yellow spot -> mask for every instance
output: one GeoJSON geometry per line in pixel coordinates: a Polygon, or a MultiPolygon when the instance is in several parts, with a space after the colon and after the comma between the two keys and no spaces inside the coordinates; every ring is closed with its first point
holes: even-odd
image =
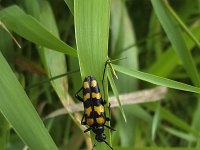
{"type": "Polygon", "coordinates": [[[91,118],[87,118],[87,125],[91,126],[92,125],[94,124],[94,120],[91,118]]]}
{"type": "Polygon", "coordinates": [[[85,101],[90,98],[90,93],[86,93],[83,98],[84,102],[85,101]]]}
{"type": "Polygon", "coordinates": [[[97,85],[97,84],[96,80],[92,80],[94,81],[91,81],[91,87],[96,87],[97,85]]]}
{"type": "Polygon", "coordinates": [[[102,117],[98,117],[97,119],[96,117],[96,122],[101,125],[105,123],[105,119],[102,117]]]}
{"type": "Polygon", "coordinates": [[[89,116],[92,111],[92,108],[90,106],[89,108],[85,108],[85,110],[84,111],[87,116],[89,116]]]}
{"type": "Polygon", "coordinates": [[[101,94],[99,93],[92,93],[92,98],[100,99],[101,98],[101,94]]]}
{"type": "Polygon", "coordinates": [[[89,86],[88,82],[84,82],[84,85],[83,85],[85,89],[88,88],[89,88],[89,86]]]}
{"type": "Polygon", "coordinates": [[[94,111],[96,111],[99,115],[104,112],[104,106],[102,105],[98,106],[94,106],[94,111]]]}

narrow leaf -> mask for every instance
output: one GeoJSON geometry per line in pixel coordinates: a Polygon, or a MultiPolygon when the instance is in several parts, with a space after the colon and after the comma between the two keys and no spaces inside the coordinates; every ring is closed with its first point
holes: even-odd
{"type": "MultiPolygon", "coordinates": [[[[110,0],[74,0],[74,11],[75,27],[76,39],[80,69],[82,80],[86,77],[89,76],[94,76],[96,79],[98,83],[101,83],[103,74],[104,66],[107,59],[108,51],[108,41],[110,17],[110,0]]],[[[97,149],[102,149],[108,145],[104,144],[98,144],[97,149]]],[[[100,88],[102,92],[103,90],[102,85],[103,84],[99,84],[100,88]]],[[[106,90],[107,88],[107,79],[104,83],[105,83],[106,90]]],[[[109,135],[108,129],[104,134],[109,135]]],[[[93,133],[92,135],[92,139],[96,139],[93,133]]],[[[108,135],[106,141],[109,141],[109,137],[108,135]]],[[[105,98],[108,99],[108,95],[106,94],[105,98]]],[[[104,91],[107,93],[107,90],[104,91]]]]}
{"type": "MultiPolygon", "coordinates": [[[[181,129],[191,133],[195,135],[196,136],[200,136],[200,132],[198,132],[198,131],[194,129],[188,124],[183,120],[179,118],[173,113],[166,109],[161,107],[160,110],[160,120],[164,120],[172,124],[172,125],[177,127],[181,129]]],[[[151,105],[150,105],[145,106],[152,111],[155,111],[155,107],[151,105]]]]}
{"type": "Polygon", "coordinates": [[[74,15],[74,4],[73,0],[64,0],[70,10],[73,15],[74,15]]]}
{"type": "MultiPolygon", "coordinates": [[[[53,77],[57,75],[65,73],[67,70],[65,57],[63,53],[55,51],[52,51],[54,50],[43,47],[39,47],[40,51],[39,51],[41,56],[49,77],[53,77]]],[[[41,15],[40,19],[42,24],[50,31],[51,31],[53,35],[57,37],[59,39],[58,29],[57,28],[55,20],[53,14],[52,10],[48,1],[43,1],[42,4],[41,11],[41,15]]],[[[67,81],[66,76],[62,78],[57,78],[57,80],[52,80],[52,82],[51,83],[57,94],[63,106],[67,111],[68,109],[68,105],[70,104],[74,104],[74,103],[71,98],[70,100],[68,97],[69,96],[68,89],[68,85],[67,81]]],[[[69,114],[72,119],[77,125],[77,126],[81,128],[80,125],[71,113],[69,113],[69,114]]]]}
{"type": "MultiPolygon", "coordinates": [[[[50,49],[43,47],[39,47],[39,52],[42,57],[42,60],[49,77],[51,77],[62,74],[66,72],[67,72],[66,68],[66,62],[64,54],[51,49],[50,49]]],[[[57,28],[56,24],[51,7],[47,1],[43,1],[42,4],[40,16],[40,21],[45,28],[49,30],[53,35],[59,39],[58,29],[57,28]]],[[[52,84],[60,99],[65,100],[63,99],[67,99],[67,87],[68,87],[67,83],[66,76],[65,77],[57,79],[58,80],[52,80],[52,84]]]]}
{"type": "Polygon", "coordinates": [[[11,30],[15,32],[26,39],[31,41],[35,43],[36,44],[47,47],[60,52],[67,54],[71,56],[76,56],[76,50],[66,44],[62,41],[60,40],[52,34],[34,18],[31,16],[24,13],[19,7],[14,5],[15,6],[11,6],[0,11],[0,18],[3,23],[11,30]]]}
{"type": "Polygon", "coordinates": [[[177,28],[177,24],[175,22],[164,7],[162,3],[163,2],[164,4],[163,0],[151,0],[153,6],[156,14],[169,39],[172,44],[172,46],[177,53],[183,64],[188,74],[193,82],[193,84],[199,87],[200,85],[200,78],[197,70],[194,63],[190,52],[186,45],[180,30],[180,28],[177,28]]]}
{"type": "Polygon", "coordinates": [[[127,69],[127,68],[115,65],[113,65],[113,68],[118,71],[125,74],[139,79],[142,80],[158,85],[166,86],[167,87],[180,90],[193,92],[196,93],[200,93],[200,88],[186,84],[179,82],[175,81],[165,78],[150,74],[135,70],[127,69]]]}
{"type": "Polygon", "coordinates": [[[0,126],[0,150],[5,150],[6,148],[9,132],[9,124],[2,114],[0,114],[0,123],[1,121],[0,126]]]}
{"type": "Polygon", "coordinates": [[[104,69],[104,65],[107,59],[108,50],[109,20],[110,1],[108,0],[85,0],[83,1],[75,0],[74,8],[75,10],[74,14],[75,20],[76,42],[77,42],[78,54],[79,61],[81,74],[83,79],[87,76],[91,75],[95,76],[98,82],[100,83],[102,79],[103,69],[104,69]]]}
{"type": "Polygon", "coordinates": [[[162,126],[162,128],[171,134],[178,137],[179,138],[186,140],[189,142],[196,142],[197,140],[198,139],[194,136],[190,134],[185,133],[181,131],[176,130],[172,128],[164,126],[163,128],[162,126]]]}
{"type": "Polygon", "coordinates": [[[189,29],[184,23],[178,16],[175,12],[166,1],[162,1],[162,2],[168,11],[168,12],[172,13],[171,14],[176,20],[179,24],[180,26],[186,33],[193,41],[200,49],[200,42],[198,40],[192,33],[189,29]]]}
{"type": "MultiPolygon", "coordinates": [[[[179,62],[180,64],[180,59],[179,59],[177,54],[174,51],[172,47],[169,47],[157,60],[148,70],[148,73],[152,73],[156,75],[167,77],[178,64],[179,62]],[[171,60],[169,61],[166,64],[166,60],[171,60]]],[[[186,42],[188,48],[191,49],[196,45],[190,39],[188,36],[184,35],[184,38],[186,42]]],[[[199,26],[192,28],[192,32],[196,38],[200,39],[200,33],[199,35],[200,30],[200,26],[199,26]]]]}
{"type": "Polygon", "coordinates": [[[160,118],[159,119],[160,113],[160,109],[161,105],[160,107],[160,102],[157,102],[156,110],[153,118],[152,127],[152,140],[155,140],[156,133],[158,126],[160,118]]]}
{"type": "MultiPolygon", "coordinates": [[[[137,46],[133,47],[128,50],[123,50],[123,49],[136,42],[134,29],[132,24],[131,17],[129,17],[128,9],[126,8],[125,1],[121,0],[112,0],[111,3],[111,38],[111,48],[110,55],[108,55],[112,58],[122,58],[127,57],[126,60],[118,61],[117,64],[124,66],[132,67],[137,70],[138,66],[138,51],[137,46]],[[117,14],[116,12],[117,9],[117,14]]],[[[137,88],[137,79],[132,78],[130,77],[126,77],[122,74],[118,74],[120,80],[115,81],[116,86],[122,87],[117,90],[121,93],[125,93],[135,91],[137,88]]]]}
{"type": "Polygon", "coordinates": [[[114,94],[116,98],[119,105],[119,108],[125,121],[126,122],[127,122],[125,114],[122,106],[120,100],[116,85],[115,84],[114,80],[110,71],[108,71],[108,76],[109,82],[110,84],[114,94]]]}
{"type": "Polygon", "coordinates": [[[27,146],[31,149],[37,149],[50,150],[48,149],[57,150],[56,146],[48,133],[36,111],[22,87],[19,83],[17,79],[9,66],[6,61],[3,57],[1,53],[0,54],[0,66],[1,70],[0,77],[0,96],[1,94],[0,103],[0,110],[1,112],[12,126],[27,146]]]}

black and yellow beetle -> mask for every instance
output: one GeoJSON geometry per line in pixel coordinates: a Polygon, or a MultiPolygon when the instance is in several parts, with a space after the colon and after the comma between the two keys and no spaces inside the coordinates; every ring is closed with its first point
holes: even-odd
{"type": "MultiPolygon", "coordinates": [[[[97,144],[99,142],[105,142],[112,150],[113,148],[105,141],[106,137],[106,136],[104,132],[104,127],[106,127],[111,130],[115,131],[114,129],[109,126],[105,125],[106,121],[110,121],[110,118],[106,116],[105,107],[106,102],[105,99],[103,101],[98,84],[96,80],[93,76],[89,76],[84,79],[83,85],[75,95],[76,98],[82,102],[83,102],[84,108],[84,113],[81,122],[82,125],[87,125],[90,127],[83,132],[87,132],[91,130],[96,134],[95,138],[97,141],[98,142],[94,144],[93,149],[97,144]],[[83,98],[77,94],[82,91],[83,93],[83,98]]],[[[103,75],[103,79],[102,81],[103,85],[103,89],[104,91],[104,77],[106,65],[105,66],[103,75]]],[[[110,103],[109,105],[109,113],[110,111],[110,103]]],[[[105,91],[102,92],[104,92],[104,98],[105,96],[105,91]]]]}

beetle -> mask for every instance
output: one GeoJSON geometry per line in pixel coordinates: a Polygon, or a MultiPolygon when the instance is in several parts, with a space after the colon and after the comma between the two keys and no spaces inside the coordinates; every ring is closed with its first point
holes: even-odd
{"type": "MultiPolygon", "coordinates": [[[[93,145],[93,149],[97,144],[99,142],[103,142],[107,144],[111,149],[113,149],[108,143],[106,140],[106,136],[104,132],[104,127],[106,127],[111,130],[114,131],[116,130],[105,124],[107,122],[105,121],[110,121],[110,118],[106,116],[105,107],[106,102],[105,99],[104,80],[105,70],[106,66],[105,64],[104,70],[102,84],[103,84],[104,100],[102,98],[99,87],[97,81],[94,76],[89,76],[85,77],[83,84],[83,86],[76,92],[75,96],[79,101],[83,102],[84,109],[84,113],[82,118],[81,121],[81,125],[87,125],[90,127],[83,132],[85,133],[91,130],[96,134],[95,138],[97,142],[93,145]],[[79,97],[79,94],[82,90],[83,95],[83,99],[80,95],[79,97]]],[[[110,113],[110,102],[108,107],[109,111],[109,115],[110,113]]]]}

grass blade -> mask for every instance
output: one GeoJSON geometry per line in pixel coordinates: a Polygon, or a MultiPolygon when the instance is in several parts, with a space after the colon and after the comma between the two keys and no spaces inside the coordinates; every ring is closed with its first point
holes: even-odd
{"type": "Polygon", "coordinates": [[[116,98],[119,105],[119,108],[125,121],[126,122],[127,122],[125,114],[122,106],[120,100],[118,92],[115,84],[114,80],[110,71],[108,71],[108,76],[109,82],[113,91],[114,94],[116,98]]]}
{"type": "MultiPolygon", "coordinates": [[[[39,47],[39,52],[42,57],[42,60],[46,70],[49,77],[53,77],[57,75],[63,74],[63,73],[67,72],[66,68],[66,62],[64,54],[56,51],[56,50],[49,49],[44,47],[39,47]]],[[[41,9],[40,17],[40,21],[53,35],[59,39],[58,31],[55,20],[53,14],[53,13],[49,4],[47,1],[43,1],[41,9]]],[[[67,95],[66,95],[68,90],[67,89],[68,85],[67,84],[66,76],[64,77],[56,80],[52,80],[51,82],[60,99],[62,100],[66,100],[67,99],[67,95]]]]}
{"type": "Polygon", "coordinates": [[[158,85],[164,86],[175,89],[186,91],[188,91],[196,93],[200,93],[200,88],[186,84],[179,82],[175,81],[165,78],[161,77],[146,73],[139,71],[128,69],[127,68],[115,65],[113,65],[113,68],[119,72],[123,73],[125,74],[139,79],[145,81],[158,85]]]}
{"type": "Polygon", "coordinates": [[[167,132],[168,132],[173,135],[188,141],[189,142],[196,142],[197,140],[198,139],[194,136],[190,134],[187,134],[181,131],[179,131],[175,129],[165,126],[161,127],[167,132]]]}
{"type": "Polygon", "coordinates": [[[70,11],[74,16],[74,5],[73,0],[64,0],[70,10],[70,11]]]}
{"type": "MultiPolygon", "coordinates": [[[[196,130],[195,130],[188,124],[183,120],[179,118],[173,113],[166,109],[161,107],[160,110],[160,120],[164,120],[172,124],[172,125],[177,127],[181,129],[191,133],[196,136],[200,136],[200,132],[199,132],[196,130]]],[[[152,111],[155,111],[155,107],[151,105],[146,105],[146,107],[152,111]]]]}
{"type": "MultiPolygon", "coordinates": [[[[67,69],[65,57],[63,53],[55,51],[52,51],[54,50],[43,47],[39,47],[40,51],[39,51],[41,56],[49,77],[54,77],[57,75],[67,72],[67,69]]],[[[59,98],[64,108],[68,111],[68,105],[70,104],[74,104],[74,103],[71,98],[67,98],[70,96],[68,92],[68,84],[66,76],[55,80],[51,80],[51,83],[59,98]]],[[[42,2],[41,13],[41,19],[40,17],[41,22],[48,30],[52,32],[52,34],[56,36],[59,39],[58,29],[57,28],[55,20],[53,14],[52,10],[47,0],[42,2]]],[[[70,116],[77,126],[81,128],[79,122],[75,119],[71,113],[69,113],[70,116]]],[[[78,119],[78,113],[76,116],[77,116],[78,119]]]]}
{"type": "MultiPolygon", "coordinates": [[[[128,50],[122,50],[124,49],[130,45],[136,42],[135,38],[135,34],[132,22],[126,7],[125,1],[119,0],[112,0],[111,5],[111,38],[111,47],[112,45],[111,50],[109,57],[114,58],[127,58],[123,61],[118,61],[117,64],[124,66],[128,66],[134,68],[134,69],[138,69],[138,51],[137,46],[133,47],[128,50]],[[117,12],[116,14],[116,10],[118,10],[117,12]]],[[[118,75],[120,79],[115,82],[116,86],[122,87],[118,89],[119,93],[125,93],[133,91],[137,89],[137,79],[132,78],[130,77],[126,77],[122,74],[118,74],[118,75]]]]}
{"type": "Polygon", "coordinates": [[[154,113],[152,124],[152,139],[154,142],[155,138],[157,129],[159,124],[160,116],[160,106],[161,108],[160,104],[161,106],[160,102],[157,102],[155,114],[154,113]]]}
{"type": "Polygon", "coordinates": [[[188,49],[182,36],[181,32],[179,28],[177,28],[177,25],[169,14],[165,9],[162,3],[163,2],[164,4],[163,0],[159,1],[157,0],[153,0],[151,1],[154,8],[155,12],[159,19],[161,24],[165,31],[174,49],[177,53],[183,64],[188,74],[193,82],[193,84],[199,87],[200,85],[200,78],[198,74],[198,72],[193,61],[191,54],[188,49]]]}
{"type": "Polygon", "coordinates": [[[101,83],[103,73],[104,65],[107,59],[108,49],[108,40],[109,18],[109,9],[110,4],[109,0],[99,0],[95,1],[91,0],[79,1],[75,0],[75,5],[74,7],[75,11],[74,15],[75,19],[75,23],[76,39],[77,44],[79,61],[82,78],[82,79],[86,77],[87,76],[91,75],[95,76],[98,82],[101,83]]]}
{"type": "MultiPolygon", "coordinates": [[[[74,0],[74,13],[75,25],[76,41],[77,45],[79,62],[82,80],[86,77],[90,75],[91,75],[95,77],[98,83],[101,83],[103,74],[104,66],[107,59],[108,51],[108,42],[110,15],[110,0],[83,0],[85,1],[74,0]]],[[[108,146],[105,144],[101,144],[99,143],[96,149],[102,149],[106,147],[108,146]]],[[[99,84],[101,91],[103,89],[101,84],[99,84]]],[[[107,86],[107,81],[106,79],[105,86],[106,88],[107,86]]],[[[107,100],[108,96],[106,93],[106,98],[107,100]]],[[[106,135],[108,135],[108,131],[106,131],[106,135]]],[[[94,139],[94,135],[92,135],[93,140],[94,139]]],[[[107,94],[107,89],[106,92],[107,94]]],[[[109,136],[108,139],[109,141],[109,136]]]]}
{"type": "Polygon", "coordinates": [[[1,103],[0,108],[1,113],[2,113],[15,130],[17,133],[30,149],[37,149],[50,150],[48,149],[57,150],[56,146],[47,131],[37,113],[27,96],[22,87],[17,80],[11,69],[4,58],[3,57],[1,53],[0,54],[0,66],[1,70],[0,77],[0,86],[1,84],[0,93],[1,97],[0,102],[1,103]]]}
{"type": "Polygon", "coordinates": [[[67,54],[71,56],[76,56],[76,50],[66,44],[62,41],[57,38],[53,35],[33,17],[24,13],[19,7],[14,5],[15,6],[11,6],[0,11],[0,18],[5,25],[11,30],[15,32],[20,35],[26,39],[31,41],[35,43],[36,44],[50,48],[61,52],[67,54]]]}
{"type": "Polygon", "coordinates": [[[9,125],[7,121],[1,113],[0,116],[0,123],[1,121],[0,128],[0,150],[5,150],[6,149],[6,145],[8,138],[9,129],[9,125]]]}
{"type": "MultiPolygon", "coordinates": [[[[172,47],[169,47],[158,59],[148,70],[148,73],[150,73],[161,76],[166,77],[170,74],[173,69],[180,63],[180,59],[178,57],[175,53],[172,47]],[[166,60],[171,60],[169,61],[166,64],[166,60]]],[[[191,49],[195,46],[193,42],[190,40],[188,36],[184,35],[184,38],[186,42],[188,48],[191,49]]],[[[198,26],[194,28],[193,27],[192,32],[196,38],[200,39],[200,33],[199,35],[200,30],[200,26],[198,26]]]]}
{"type": "Polygon", "coordinates": [[[180,26],[186,33],[193,41],[195,44],[196,42],[196,44],[200,49],[200,42],[198,40],[192,33],[184,23],[178,16],[170,6],[167,2],[163,1],[162,1],[164,5],[168,11],[168,12],[172,13],[171,14],[176,20],[179,24],[180,26]]]}

